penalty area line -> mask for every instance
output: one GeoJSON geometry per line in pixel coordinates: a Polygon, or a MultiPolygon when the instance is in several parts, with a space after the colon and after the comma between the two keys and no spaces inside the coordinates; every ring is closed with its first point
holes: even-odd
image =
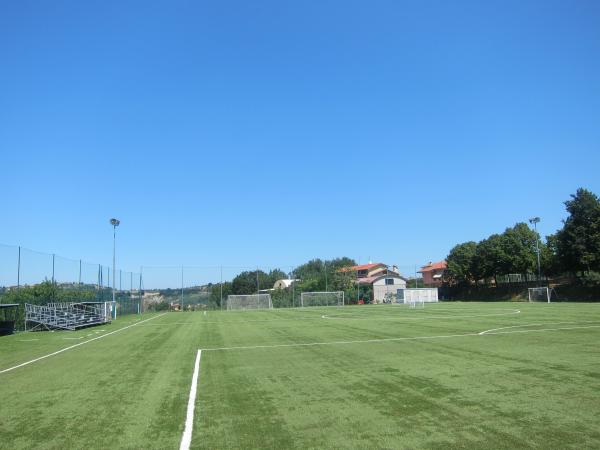
{"type": "Polygon", "coordinates": [[[187,408],[185,426],[180,445],[180,450],[189,450],[191,442],[192,436],[194,418],[196,394],[200,368],[200,363],[202,351],[200,348],[197,352],[194,368],[187,408]]]}
{"type": "Polygon", "coordinates": [[[416,340],[437,339],[461,337],[476,336],[479,334],[475,333],[465,333],[463,334],[429,336],[406,337],[390,338],[371,339],[363,340],[340,341],[322,342],[303,343],[285,344],[262,345],[250,346],[236,346],[230,347],[208,348],[202,349],[205,351],[217,351],[238,350],[261,349],[275,348],[294,347],[323,346],[330,345],[343,345],[367,343],[390,342],[408,340],[416,340]]]}
{"type": "MultiPolygon", "coordinates": [[[[499,333],[493,333],[498,331],[517,328],[523,328],[537,326],[560,325],[576,325],[591,324],[595,324],[600,323],[597,321],[585,321],[581,322],[561,322],[539,323],[535,323],[515,325],[497,328],[491,329],[486,330],[479,333],[479,335],[494,334],[501,334],[499,333]]],[[[565,329],[570,329],[569,327],[565,329]]]]}
{"type": "Polygon", "coordinates": [[[445,335],[422,336],[374,339],[343,341],[317,342],[307,343],[281,344],[266,345],[244,346],[221,347],[217,348],[207,348],[201,350],[206,351],[219,351],[242,350],[301,347],[320,346],[377,343],[407,341],[444,339],[466,337],[478,337],[504,335],[519,333],[525,333],[573,330],[595,328],[600,328],[600,325],[583,325],[585,326],[562,327],[538,329],[494,331],[486,330],[485,334],[479,332],[445,335]]]}
{"type": "Polygon", "coordinates": [[[560,327],[554,328],[535,329],[525,330],[518,330],[498,331],[488,332],[484,334],[479,334],[477,335],[484,336],[500,335],[507,334],[527,333],[540,332],[553,331],[576,330],[581,329],[600,328],[600,325],[589,325],[587,326],[560,327]]]}
{"type": "Polygon", "coordinates": [[[62,349],[40,357],[31,360],[6,369],[0,370],[0,374],[2,374],[16,369],[39,361],[59,354],[94,341],[100,339],[104,338],[111,335],[130,328],[140,324],[157,318],[162,316],[167,313],[163,313],[163,314],[149,318],[118,329],[113,331],[93,338],[70,346],[62,349]]]}

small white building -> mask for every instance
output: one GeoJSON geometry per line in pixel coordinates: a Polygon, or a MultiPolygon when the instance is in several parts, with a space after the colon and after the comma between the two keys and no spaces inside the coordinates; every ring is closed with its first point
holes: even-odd
{"type": "Polygon", "coordinates": [[[378,304],[383,303],[387,293],[390,294],[391,300],[395,302],[397,290],[406,288],[406,280],[398,274],[390,271],[386,274],[377,276],[376,278],[372,280],[373,292],[373,303],[378,304]]]}
{"type": "Polygon", "coordinates": [[[294,283],[300,280],[296,279],[281,279],[276,281],[273,287],[273,289],[277,290],[278,289],[284,289],[288,288],[294,283]]]}

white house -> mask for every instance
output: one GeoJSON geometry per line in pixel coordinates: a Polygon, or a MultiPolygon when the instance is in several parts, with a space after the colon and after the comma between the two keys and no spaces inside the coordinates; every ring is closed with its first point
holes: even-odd
{"type": "Polygon", "coordinates": [[[273,289],[277,290],[278,289],[284,289],[289,287],[294,283],[300,280],[296,279],[281,279],[276,281],[273,287],[273,289]]]}
{"type": "Polygon", "coordinates": [[[389,269],[387,265],[382,263],[370,263],[341,269],[340,272],[352,272],[356,273],[356,282],[360,285],[372,286],[373,290],[373,298],[371,299],[373,303],[383,303],[385,297],[388,293],[396,297],[397,289],[405,289],[407,280],[400,275],[396,266],[389,269]]]}
{"type": "Polygon", "coordinates": [[[397,289],[406,289],[406,280],[397,273],[389,271],[387,274],[377,276],[371,283],[373,287],[373,303],[383,303],[387,293],[393,296],[393,302],[396,297],[397,289]]]}

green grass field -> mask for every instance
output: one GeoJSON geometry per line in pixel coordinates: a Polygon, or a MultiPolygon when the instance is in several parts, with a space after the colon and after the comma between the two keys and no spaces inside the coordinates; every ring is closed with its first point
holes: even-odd
{"type": "Polygon", "coordinates": [[[361,306],[241,312],[175,313],[123,317],[110,325],[73,332],[24,333],[0,338],[0,447],[8,449],[35,448],[72,449],[142,448],[177,449],[182,438],[197,349],[202,349],[191,448],[430,448],[507,448],[600,448],[600,304],[440,303],[414,311],[401,306],[361,306]],[[7,369],[77,344],[81,345],[12,370],[7,369]]]}

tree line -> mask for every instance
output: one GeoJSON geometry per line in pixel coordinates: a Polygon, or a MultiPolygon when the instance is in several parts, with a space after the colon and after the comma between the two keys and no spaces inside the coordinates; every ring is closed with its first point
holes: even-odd
{"type": "Polygon", "coordinates": [[[525,223],[518,223],[499,234],[494,234],[478,242],[472,241],[461,243],[452,248],[446,259],[448,265],[445,275],[445,282],[450,285],[473,284],[480,280],[494,279],[498,276],[513,273],[537,273],[536,241],[539,247],[541,272],[548,277],[567,273],[586,283],[595,284],[600,283],[600,201],[597,195],[586,189],[581,188],[564,203],[569,216],[563,222],[563,228],[541,240],[539,234],[533,230],[525,223]]]}

